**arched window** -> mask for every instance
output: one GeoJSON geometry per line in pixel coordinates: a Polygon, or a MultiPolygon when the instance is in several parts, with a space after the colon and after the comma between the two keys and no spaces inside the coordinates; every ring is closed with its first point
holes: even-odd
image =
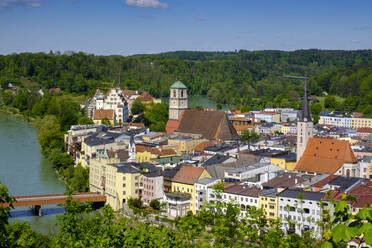
{"type": "Polygon", "coordinates": [[[350,177],[350,169],[347,169],[346,172],[346,176],[349,177],[350,177]]]}
{"type": "Polygon", "coordinates": [[[176,90],[173,90],[173,97],[176,97],[177,93],[176,95],[176,90]]]}

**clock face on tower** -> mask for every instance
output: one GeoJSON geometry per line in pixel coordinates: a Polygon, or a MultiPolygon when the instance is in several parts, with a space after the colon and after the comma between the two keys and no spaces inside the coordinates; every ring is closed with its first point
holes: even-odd
{"type": "Polygon", "coordinates": [[[172,100],[171,103],[172,106],[177,106],[177,100],[172,100]]]}

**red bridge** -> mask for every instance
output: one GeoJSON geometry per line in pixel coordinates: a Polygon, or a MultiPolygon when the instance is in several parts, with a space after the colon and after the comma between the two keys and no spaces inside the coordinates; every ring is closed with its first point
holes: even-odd
{"type": "MultiPolygon", "coordinates": [[[[48,194],[44,195],[20,196],[15,196],[16,202],[12,203],[14,207],[23,206],[30,206],[33,211],[37,215],[41,216],[41,205],[52,205],[61,204],[65,203],[67,196],[64,194],[48,194]]],[[[106,201],[106,198],[107,197],[95,192],[87,192],[85,193],[77,193],[72,195],[72,198],[77,201],[83,202],[93,202],[94,207],[103,206],[106,201]]],[[[9,206],[9,202],[4,204],[0,204],[3,206],[9,206]]]]}

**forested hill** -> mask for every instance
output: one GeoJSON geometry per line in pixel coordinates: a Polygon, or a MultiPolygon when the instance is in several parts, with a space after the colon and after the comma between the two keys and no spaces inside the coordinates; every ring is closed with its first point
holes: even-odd
{"type": "Polygon", "coordinates": [[[50,54],[39,53],[35,54],[28,53],[0,56],[0,82],[4,85],[10,82],[18,84],[27,79],[37,83],[44,88],[58,87],[69,92],[91,92],[104,81],[119,83],[125,88],[147,90],[156,97],[169,95],[169,86],[176,80],[181,80],[187,85],[190,94],[205,94],[221,103],[229,103],[249,105],[252,100],[259,98],[271,103],[284,99],[291,101],[299,98],[302,93],[301,82],[282,78],[286,74],[312,76],[310,89],[312,94],[319,95],[324,91],[330,94],[336,94],[343,97],[356,96],[361,103],[371,91],[372,77],[372,50],[344,51],[318,50],[300,50],[291,52],[279,51],[246,51],[242,50],[238,52],[192,52],[182,51],[165,53],[153,55],[119,56],[98,56],[81,53],[75,53],[68,55],[48,53],[50,54]]]}

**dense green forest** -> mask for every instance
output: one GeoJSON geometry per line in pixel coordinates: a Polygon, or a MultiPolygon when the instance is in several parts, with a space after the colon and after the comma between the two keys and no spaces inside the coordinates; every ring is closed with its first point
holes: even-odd
{"type": "Polygon", "coordinates": [[[27,79],[41,87],[48,88],[58,87],[67,92],[82,92],[92,94],[95,88],[103,86],[102,82],[113,82],[129,89],[138,89],[142,91],[148,91],[156,97],[167,96],[169,92],[169,87],[175,80],[182,80],[187,86],[190,94],[206,94],[212,99],[220,103],[229,103],[242,106],[253,107],[265,106],[270,107],[296,107],[303,92],[303,83],[299,81],[286,79],[281,76],[288,74],[297,75],[306,75],[311,77],[310,91],[312,95],[322,95],[324,91],[328,94],[344,97],[356,97],[357,104],[355,110],[371,114],[372,64],[372,50],[346,51],[316,50],[300,50],[291,52],[279,51],[256,51],[252,52],[242,50],[238,52],[190,52],[186,51],[172,52],[154,55],[118,56],[97,56],[89,54],[77,53],[66,55],[52,52],[48,54],[40,53],[34,54],[28,53],[0,56],[0,84],[6,86],[9,82],[16,85],[21,84],[27,79]]]}

